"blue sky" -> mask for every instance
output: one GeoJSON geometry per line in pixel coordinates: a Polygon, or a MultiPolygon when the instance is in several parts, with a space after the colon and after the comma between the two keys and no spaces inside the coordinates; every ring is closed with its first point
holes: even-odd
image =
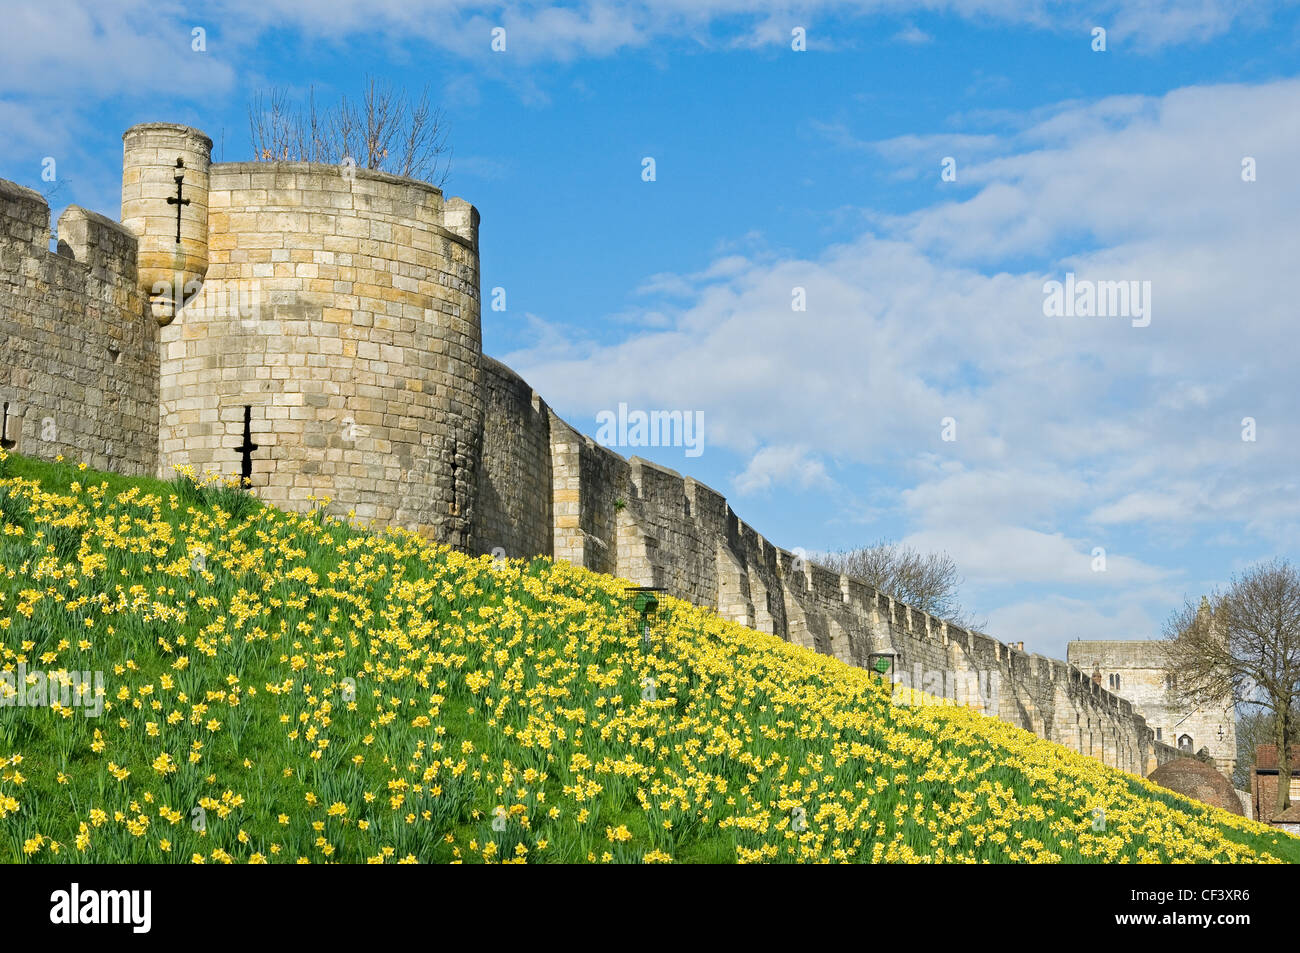
{"type": "Polygon", "coordinates": [[[966,578],[963,600],[995,636],[1062,657],[1067,638],[1153,638],[1170,610],[1256,560],[1292,553],[1299,523],[1293,295],[1300,199],[1300,17],[1294,4],[1159,0],[1086,4],[992,0],[791,4],[692,2],[474,5],[414,0],[340,6],[326,14],[304,0],[231,0],[188,12],[182,4],[54,2],[13,14],[0,41],[0,176],[40,189],[43,158],[57,159],[55,213],[71,202],[117,216],[121,131],[138,120],[188,122],[213,136],[217,161],[249,159],[248,99],[270,85],[355,95],[366,72],[415,89],[427,83],[446,112],[455,153],[446,189],[481,210],[482,289],[506,288],[506,312],[483,311],[484,350],[514,366],[569,421],[594,436],[596,413],[619,405],[704,412],[706,451],[696,459],[673,447],[639,452],[723,491],[738,514],[780,546],[818,551],[891,538],[952,553],[966,578]],[[1153,320],[1043,316],[1043,284],[1070,271],[1098,280],[1151,281],[1153,320]],[[492,27],[506,27],[506,52],[490,50],[492,27]],[[805,288],[808,311],[791,312],[792,288],[805,288]],[[943,157],[956,159],[957,181],[940,180],[943,157]],[[791,50],[793,28],[806,30],[807,51],[791,50]],[[1093,51],[1093,27],[1106,28],[1106,52],[1093,51]],[[1256,160],[1256,181],[1242,181],[1242,158],[1256,160]],[[1246,416],[1256,418],[1257,440],[1240,439],[1246,416]],[[656,159],[656,181],[640,177],[645,156],[656,159]],[[206,51],[192,50],[193,28],[206,30],[206,51]],[[940,439],[945,417],[955,420],[957,440],[940,439]],[[1093,571],[1094,548],[1106,549],[1106,571],[1093,571]]]}

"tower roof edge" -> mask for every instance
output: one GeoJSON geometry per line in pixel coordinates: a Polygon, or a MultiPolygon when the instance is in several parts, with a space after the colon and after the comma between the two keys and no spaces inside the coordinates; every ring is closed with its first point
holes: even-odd
{"type": "Polygon", "coordinates": [[[212,146],[212,139],[200,129],[182,124],[152,121],[131,125],[123,134],[123,140],[134,133],[150,131],[171,132],[196,137],[205,142],[209,151],[212,146]]]}

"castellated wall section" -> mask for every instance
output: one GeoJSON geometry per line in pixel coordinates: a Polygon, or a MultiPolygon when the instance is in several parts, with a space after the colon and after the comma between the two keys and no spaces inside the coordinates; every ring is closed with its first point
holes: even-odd
{"type": "Polygon", "coordinates": [[[51,459],[59,456],[130,475],[152,475],[157,467],[158,327],[147,315],[137,289],[137,240],[129,230],[103,216],[72,205],[58,218],[58,251],[50,251],[50,209],[41,194],[0,179],[0,392],[5,446],[20,453],[51,459]]]}
{"type": "Polygon", "coordinates": [[[334,512],[405,526],[453,547],[513,557],[548,556],[666,590],[735,621],[864,668],[881,652],[893,655],[895,679],[1014,724],[1122,769],[1143,774],[1179,752],[1159,741],[1134,706],[1071,664],[1018,651],[981,633],[959,629],[775,546],[735,514],[722,495],[702,483],[637,457],[626,459],[567,425],[513,370],[481,354],[477,211],[428,184],[355,168],[283,162],[211,164],[209,137],[185,126],[147,122],[124,134],[122,225],[72,206],[60,218],[58,252],[49,251],[49,208],[36,192],[0,180],[0,320],[6,332],[0,381],[5,447],[48,459],[60,454],[101,468],[170,478],[178,466],[248,477],[253,493],[269,504],[300,511],[329,496],[334,512]]]}
{"type": "Polygon", "coordinates": [[[874,653],[893,652],[895,679],[960,704],[966,704],[1122,770],[1143,775],[1180,753],[1160,741],[1131,702],[1095,684],[1081,669],[1058,660],[1024,653],[981,633],[961,629],[903,604],[853,578],[840,575],[775,546],[736,516],[722,495],[703,484],[639,457],[626,459],[577,431],[548,409],[523,380],[499,363],[485,358],[486,422],[474,551],[518,557],[542,554],[629,579],[635,585],[655,586],[737,622],[865,668],[874,653]],[[549,478],[552,529],[549,545],[542,539],[548,503],[543,497],[549,478]]]}

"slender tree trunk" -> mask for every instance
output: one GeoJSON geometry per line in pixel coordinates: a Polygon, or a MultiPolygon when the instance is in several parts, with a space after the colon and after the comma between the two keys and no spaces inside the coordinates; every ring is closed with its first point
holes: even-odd
{"type": "Polygon", "coordinates": [[[1279,709],[1276,721],[1275,734],[1277,746],[1278,786],[1275,817],[1281,814],[1289,808],[1290,804],[1289,792],[1291,776],[1289,741],[1291,718],[1290,706],[1284,703],[1279,709]]]}

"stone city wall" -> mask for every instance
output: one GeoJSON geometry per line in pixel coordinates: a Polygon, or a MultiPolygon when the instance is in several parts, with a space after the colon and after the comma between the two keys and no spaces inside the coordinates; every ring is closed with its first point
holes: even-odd
{"type": "Polygon", "coordinates": [[[0,179],[0,399],[4,446],[19,453],[51,460],[58,456],[129,475],[152,475],[157,467],[158,325],[146,315],[137,287],[137,242],[131,231],[103,216],[72,205],[59,217],[57,251],[50,251],[50,209],[41,194],[0,179]]]}
{"type": "Polygon", "coordinates": [[[960,704],[969,704],[1043,737],[1133,773],[1145,774],[1179,752],[1159,742],[1131,702],[1097,685],[1081,669],[1058,660],[1025,653],[978,632],[964,630],[912,608],[864,584],[774,546],[736,516],[721,494],[690,478],[635,456],[627,459],[583,435],[551,412],[521,379],[496,362],[484,363],[489,381],[480,496],[506,501],[488,508],[497,527],[478,538],[477,551],[488,552],[498,544],[512,557],[542,554],[629,579],[634,585],[654,586],[738,622],[858,666],[868,667],[873,653],[893,653],[895,677],[960,704]],[[550,551],[538,546],[537,524],[518,521],[542,510],[536,502],[549,465],[535,454],[544,433],[549,437],[553,531],[550,551]]]}
{"type": "Polygon", "coordinates": [[[478,495],[470,548],[473,552],[502,554],[512,557],[553,552],[553,488],[549,409],[522,379],[505,366],[485,356],[482,360],[482,382],[484,397],[484,421],[481,464],[477,479],[478,495]]]}

